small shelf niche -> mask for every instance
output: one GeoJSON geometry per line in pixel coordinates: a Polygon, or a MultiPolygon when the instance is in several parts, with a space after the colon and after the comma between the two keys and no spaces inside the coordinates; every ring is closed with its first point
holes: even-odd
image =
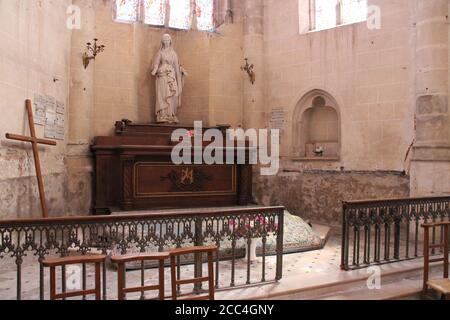
{"type": "Polygon", "coordinates": [[[339,109],[335,99],[329,94],[321,90],[313,90],[302,98],[297,105],[294,121],[294,158],[299,160],[324,161],[328,160],[333,161],[338,161],[340,157],[340,152],[341,142],[340,138],[341,134],[340,117],[339,109]]]}

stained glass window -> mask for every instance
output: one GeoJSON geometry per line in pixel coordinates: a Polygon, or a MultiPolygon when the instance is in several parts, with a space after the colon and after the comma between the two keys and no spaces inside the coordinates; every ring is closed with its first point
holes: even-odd
{"type": "Polygon", "coordinates": [[[215,30],[215,20],[216,2],[219,4],[221,0],[218,3],[217,0],[111,0],[115,11],[115,21],[120,22],[135,22],[139,20],[146,24],[156,26],[164,26],[172,28],[186,30],[191,29],[193,15],[196,14],[197,25],[195,26],[198,30],[212,32],[215,30]],[[169,22],[166,24],[168,14],[169,22]]]}
{"type": "Polygon", "coordinates": [[[115,3],[116,3],[115,10],[115,20],[121,22],[134,22],[138,20],[138,16],[139,6],[140,1],[138,0],[116,0],[115,3]]]}
{"type": "Polygon", "coordinates": [[[214,31],[214,0],[196,0],[197,29],[199,30],[206,31],[214,31]]]}
{"type": "Polygon", "coordinates": [[[191,2],[190,0],[169,0],[170,12],[169,27],[179,29],[186,29],[184,30],[190,29],[192,21],[192,17],[191,2]]]}
{"type": "Polygon", "coordinates": [[[338,4],[337,0],[315,0],[315,30],[321,30],[335,27],[337,24],[337,4],[338,4]]]}
{"type": "Polygon", "coordinates": [[[359,22],[367,20],[367,0],[341,0],[341,15],[343,24],[347,24],[359,22]]]}
{"type": "Polygon", "coordinates": [[[152,25],[163,26],[165,23],[166,11],[166,1],[164,0],[144,0],[144,23],[152,25]]]}

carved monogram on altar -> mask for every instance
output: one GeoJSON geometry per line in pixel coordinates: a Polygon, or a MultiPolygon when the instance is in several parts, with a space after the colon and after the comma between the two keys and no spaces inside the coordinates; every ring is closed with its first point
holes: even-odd
{"type": "Polygon", "coordinates": [[[202,170],[195,168],[183,168],[180,173],[174,170],[172,170],[169,174],[165,176],[161,176],[161,181],[169,180],[172,184],[171,189],[172,192],[197,192],[203,190],[203,181],[211,181],[212,177],[205,174],[202,170]]]}

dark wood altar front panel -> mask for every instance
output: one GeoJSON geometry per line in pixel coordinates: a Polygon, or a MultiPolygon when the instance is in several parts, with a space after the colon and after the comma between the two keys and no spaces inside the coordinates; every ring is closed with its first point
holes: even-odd
{"type": "Polygon", "coordinates": [[[136,161],[128,160],[124,165],[123,187],[124,193],[121,208],[125,210],[161,208],[186,208],[210,206],[228,206],[248,203],[248,191],[244,192],[238,185],[239,179],[244,176],[240,172],[245,169],[235,165],[174,165],[170,163],[158,163],[146,162],[141,159],[136,161]]]}

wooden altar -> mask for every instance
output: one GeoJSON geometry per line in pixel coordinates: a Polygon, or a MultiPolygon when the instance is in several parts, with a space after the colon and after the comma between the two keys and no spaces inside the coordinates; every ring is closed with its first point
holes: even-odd
{"type": "MultiPolygon", "coordinates": [[[[95,160],[95,189],[94,214],[109,214],[118,208],[125,211],[170,208],[186,208],[220,206],[247,205],[251,202],[252,188],[252,167],[248,164],[242,165],[234,164],[212,165],[203,164],[181,165],[173,165],[171,158],[171,151],[176,144],[171,141],[172,132],[177,129],[182,128],[193,131],[193,127],[151,124],[147,125],[134,124],[125,120],[116,123],[115,136],[96,137],[91,147],[95,160]]],[[[214,127],[221,130],[225,138],[226,126],[214,127]]],[[[247,155],[250,150],[246,148],[247,155]]]]}

